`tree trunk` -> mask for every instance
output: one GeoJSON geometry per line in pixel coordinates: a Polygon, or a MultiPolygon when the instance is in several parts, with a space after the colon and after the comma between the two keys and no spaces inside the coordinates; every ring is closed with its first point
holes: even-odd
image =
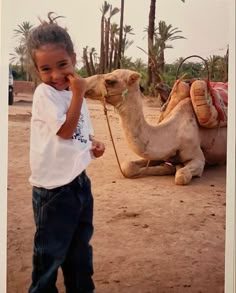
{"type": "Polygon", "coordinates": [[[104,72],[104,63],[105,59],[104,52],[104,25],[105,19],[104,15],[102,15],[101,24],[101,37],[100,52],[100,70],[99,70],[102,75],[104,72]]]}
{"type": "Polygon", "coordinates": [[[105,19],[105,48],[104,52],[105,50],[104,56],[105,54],[104,62],[105,66],[104,67],[104,71],[106,72],[108,71],[108,67],[109,53],[109,41],[110,25],[110,18],[106,21],[105,19]]]}
{"type": "Polygon", "coordinates": [[[121,58],[122,52],[123,36],[123,27],[124,11],[124,0],[121,0],[121,8],[120,13],[121,11],[120,18],[120,23],[119,40],[119,44],[117,60],[117,68],[120,68],[121,66],[121,58]]]}
{"type": "Polygon", "coordinates": [[[93,51],[90,51],[89,55],[90,63],[91,75],[95,75],[96,73],[93,60],[93,51]]]}
{"type": "Polygon", "coordinates": [[[88,59],[87,52],[87,48],[83,48],[83,60],[86,67],[87,75],[89,76],[93,75],[91,73],[90,65],[88,59]]]}
{"type": "Polygon", "coordinates": [[[148,35],[148,62],[147,81],[147,86],[151,86],[149,85],[153,82],[153,78],[152,69],[151,67],[153,62],[152,59],[154,58],[153,53],[153,43],[154,39],[155,21],[156,2],[156,0],[151,0],[150,7],[149,16],[148,35]]]}
{"type": "Polygon", "coordinates": [[[166,46],[161,45],[160,48],[160,52],[159,65],[160,73],[164,74],[162,73],[164,73],[165,59],[164,53],[165,47],[166,46]]]}
{"type": "Polygon", "coordinates": [[[120,44],[116,43],[115,42],[114,55],[114,69],[117,69],[118,67],[118,45],[120,44]]]}
{"type": "Polygon", "coordinates": [[[121,58],[124,58],[125,50],[126,37],[127,35],[125,32],[124,35],[122,42],[122,47],[121,58]]]}
{"type": "Polygon", "coordinates": [[[113,61],[114,47],[114,40],[111,35],[110,40],[110,46],[111,44],[109,55],[109,72],[112,70],[114,65],[113,66],[113,61]]]}

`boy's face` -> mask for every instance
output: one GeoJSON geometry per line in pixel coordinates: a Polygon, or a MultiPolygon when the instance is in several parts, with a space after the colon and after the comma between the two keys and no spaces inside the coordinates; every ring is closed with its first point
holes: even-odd
{"type": "Polygon", "coordinates": [[[58,47],[54,45],[49,44],[41,47],[41,48],[36,50],[35,55],[35,62],[41,81],[53,87],[57,90],[61,91],[67,89],[69,85],[69,82],[67,78],[68,74],[72,74],[74,72],[74,68],[76,61],[76,57],[75,52],[71,57],[63,47],[58,47]]]}

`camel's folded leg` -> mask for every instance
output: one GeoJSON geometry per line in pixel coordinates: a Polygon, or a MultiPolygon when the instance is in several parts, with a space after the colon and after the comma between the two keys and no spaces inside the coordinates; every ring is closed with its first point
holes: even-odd
{"type": "Polygon", "coordinates": [[[176,169],[175,180],[175,184],[180,185],[186,185],[191,181],[192,177],[196,176],[199,177],[201,176],[204,169],[205,164],[205,160],[203,155],[195,159],[189,161],[184,164],[184,167],[182,167],[178,166],[176,169]]]}
{"type": "Polygon", "coordinates": [[[176,170],[176,167],[167,163],[160,162],[156,161],[149,161],[142,159],[142,160],[123,162],[121,166],[123,172],[125,176],[125,177],[132,178],[140,176],[150,176],[148,175],[156,176],[171,175],[175,174],[176,170]]]}

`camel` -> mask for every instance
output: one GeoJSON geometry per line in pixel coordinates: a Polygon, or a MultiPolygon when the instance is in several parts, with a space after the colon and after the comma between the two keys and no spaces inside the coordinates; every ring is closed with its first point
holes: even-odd
{"type": "Polygon", "coordinates": [[[158,82],[155,87],[155,89],[157,93],[158,94],[159,94],[161,102],[161,106],[162,105],[166,103],[171,92],[171,88],[166,84],[162,82],[158,82]]]}
{"type": "Polygon", "coordinates": [[[110,73],[93,76],[86,78],[87,84],[86,98],[94,99],[103,101],[114,106],[120,117],[122,127],[129,146],[134,152],[142,158],[141,160],[126,162],[122,164],[123,173],[128,177],[132,177],[150,175],[164,175],[175,174],[175,184],[180,185],[184,185],[189,184],[193,177],[199,177],[202,175],[205,165],[223,164],[226,162],[227,134],[227,128],[220,128],[208,129],[199,126],[197,119],[194,113],[190,98],[186,98],[180,101],[164,119],[156,125],[149,125],[145,119],[142,106],[143,95],[140,90],[139,84],[140,74],[131,70],[119,69],[110,73]],[[168,164],[160,165],[160,162],[171,162],[172,164],[168,164]]]}

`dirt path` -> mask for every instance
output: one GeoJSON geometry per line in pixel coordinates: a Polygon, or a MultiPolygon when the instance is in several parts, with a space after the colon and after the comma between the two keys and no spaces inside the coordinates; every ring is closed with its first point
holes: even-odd
{"type": "MultiPolygon", "coordinates": [[[[103,158],[93,161],[87,171],[92,181],[93,191],[95,202],[94,219],[95,231],[92,242],[94,249],[94,278],[97,289],[96,293],[224,293],[224,246],[225,224],[225,166],[206,169],[202,178],[194,179],[190,186],[175,186],[173,176],[159,177],[152,177],[137,179],[124,179],[120,173],[116,162],[101,104],[93,101],[87,101],[95,131],[96,137],[105,142],[107,150],[103,158]]],[[[31,96],[18,96],[14,105],[9,107],[9,164],[8,199],[8,293],[26,293],[30,282],[31,272],[32,244],[34,232],[34,227],[31,203],[31,187],[28,182],[29,172],[28,154],[29,150],[29,135],[31,104],[31,96]]],[[[109,114],[120,159],[125,160],[137,158],[128,148],[119,125],[117,114],[111,109],[109,114]]],[[[158,109],[145,104],[145,114],[150,123],[157,121],[158,109]]],[[[59,271],[58,285],[59,293],[64,292],[62,276],[59,271]]]]}

